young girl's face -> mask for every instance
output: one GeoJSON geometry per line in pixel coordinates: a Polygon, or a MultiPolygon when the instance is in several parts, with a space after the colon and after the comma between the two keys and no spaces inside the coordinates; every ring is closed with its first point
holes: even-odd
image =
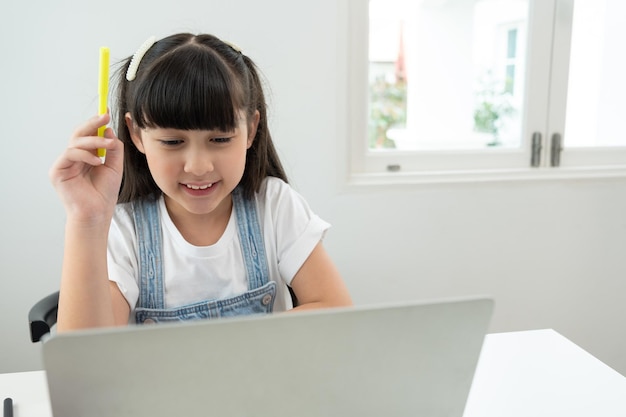
{"type": "MultiPolygon", "coordinates": [[[[250,129],[244,116],[240,117],[236,127],[233,131],[183,130],[167,128],[145,128],[132,135],[134,144],[145,156],[154,181],[164,193],[168,210],[173,217],[190,213],[196,215],[224,214],[231,207],[230,194],[240,181],[244,173],[247,150],[252,144],[258,122],[257,114],[250,129]]],[[[131,117],[127,115],[127,122],[133,133],[131,117]]]]}

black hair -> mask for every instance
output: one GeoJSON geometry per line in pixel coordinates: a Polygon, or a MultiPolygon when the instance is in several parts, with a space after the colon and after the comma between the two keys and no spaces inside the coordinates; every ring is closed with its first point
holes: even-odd
{"type": "Polygon", "coordinates": [[[117,134],[125,145],[123,178],[117,202],[128,202],[143,198],[157,198],[162,192],[152,178],[145,155],[135,147],[125,120],[125,114],[129,112],[136,128],[156,127],[186,130],[232,130],[238,125],[239,111],[244,111],[250,128],[255,112],[259,112],[260,117],[253,143],[247,151],[245,170],[240,183],[245,197],[250,198],[258,191],[263,180],[270,175],[288,181],[272,141],[267,121],[267,109],[261,81],[255,64],[245,55],[213,35],[181,33],[169,36],[154,43],[141,59],[135,80],[128,81],[125,76],[133,57],[125,59],[117,73],[117,134]]]}

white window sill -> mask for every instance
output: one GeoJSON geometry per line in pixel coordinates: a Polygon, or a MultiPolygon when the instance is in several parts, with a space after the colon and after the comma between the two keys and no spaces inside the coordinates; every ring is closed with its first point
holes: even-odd
{"type": "Polygon", "coordinates": [[[350,175],[346,183],[347,188],[360,188],[370,186],[380,186],[426,184],[451,183],[476,183],[481,182],[555,180],[584,179],[611,178],[626,178],[626,164],[617,166],[589,167],[528,168],[522,169],[498,170],[433,171],[421,172],[358,173],[350,175]]]}

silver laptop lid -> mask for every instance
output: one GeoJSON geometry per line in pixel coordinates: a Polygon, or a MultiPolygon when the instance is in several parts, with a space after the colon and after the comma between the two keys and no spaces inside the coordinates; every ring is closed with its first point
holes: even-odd
{"type": "Polygon", "coordinates": [[[57,417],[153,417],[166,416],[301,417],[462,416],[476,365],[494,304],[487,297],[336,309],[169,324],[74,332],[54,336],[42,345],[53,413],[57,417]]]}

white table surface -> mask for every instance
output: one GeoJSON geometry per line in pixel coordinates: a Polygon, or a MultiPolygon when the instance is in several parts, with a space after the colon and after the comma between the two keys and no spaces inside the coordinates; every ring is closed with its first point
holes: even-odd
{"type": "Polygon", "coordinates": [[[464,417],[622,417],[626,417],[626,378],[584,350],[553,330],[532,331],[492,334],[486,336],[465,411],[464,417]]]}
{"type": "MultiPolygon", "coordinates": [[[[487,335],[465,411],[464,417],[626,417],[626,378],[553,330],[529,331],[487,335]]],[[[14,417],[51,417],[51,413],[44,370],[20,373],[0,374],[0,397],[12,397],[14,403],[14,417]]]]}
{"type": "Polygon", "coordinates": [[[27,372],[4,374],[0,374],[0,395],[2,400],[8,397],[12,398],[13,402],[14,417],[51,417],[52,415],[49,403],[48,389],[44,371],[27,372]]]}

